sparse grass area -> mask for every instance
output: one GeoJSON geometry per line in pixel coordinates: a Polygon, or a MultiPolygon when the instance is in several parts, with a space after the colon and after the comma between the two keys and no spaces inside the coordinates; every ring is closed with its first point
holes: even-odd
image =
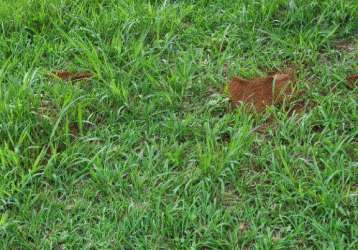
{"type": "Polygon", "coordinates": [[[358,249],[358,88],[347,88],[345,77],[358,71],[358,0],[201,0],[195,1],[87,0],[0,0],[0,249],[308,249],[358,249]],[[229,112],[225,86],[228,80],[223,76],[224,64],[228,65],[228,76],[253,77],[294,65],[296,70],[298,95],[293,102],[270,108],[264,114],[255,114],[242,108],[229,112]],[[49,72],[63,69],[75,71],[92,71],[96,76],[89,81],[65,82],[48,76],[49,72]],[[286,112],[294,107],[296,102],[302,104],[303,112],[286,112]],[[260,130],[269,119],[270,123],[265,133],[260,130]]]}

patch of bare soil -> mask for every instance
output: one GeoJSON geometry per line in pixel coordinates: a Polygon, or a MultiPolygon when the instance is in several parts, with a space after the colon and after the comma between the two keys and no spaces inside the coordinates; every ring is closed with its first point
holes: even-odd
{"type": "Polygon", "coordinates": [[[72,81],[85,80],[89,79],[93,77],[93,73],[87,71],[85,72],[79,72],[61,71],[54,71],[56,72],[52,72],[51,75],[56,77],[62,80],[67,81],[72,81]]]}
{"type": "Polygon", "coordinates": [[[266,77],[249,79],[249,80],[238,77],[235,77],[230,81],[228,89],[231,103],[235,106],[242,104],[247,104],[254,107],[257,112],[261,112],[265,110],[267,106],[278,104],[287,96],[292,96],[292,84],[294,80],[294,75],[292,71],[287,73],[278,73],[270,75],[266,77]]]}
{"type": "Polygon", "coordinates": [[[358,80],[358,74],[353,74],[355,75],[351,75],[347,77],[348,86],[351,88],[355,88],[353,87],[357,86],[358,80]]]}

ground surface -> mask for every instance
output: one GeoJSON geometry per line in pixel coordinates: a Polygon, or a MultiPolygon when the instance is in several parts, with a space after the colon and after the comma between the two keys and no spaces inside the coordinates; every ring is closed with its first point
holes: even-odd
{"type": "Polygon", "coordinates": [[[357,87],[346,85],[346,76],[357,72],[358,0],[261,0],[219,1],[61,0],[0,0],[0,249],[226,249],[249,248],[272,249],[358,249],[358,132],[357,87]],[[299,93],[293,101],[269,108],[260,115],[241,107],[230,112],[225,85],[232,76],[248,78],[262,76],[288,67],[295,67],[299,93]],[[70,82],[54,78],[48,74],[56,70],[89,71],[96,75],[90,80],[70,82]]]}

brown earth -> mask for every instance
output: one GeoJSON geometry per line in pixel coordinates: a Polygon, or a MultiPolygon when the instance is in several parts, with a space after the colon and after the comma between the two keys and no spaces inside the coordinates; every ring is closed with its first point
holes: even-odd
{"type": "Polygon", "coordinates": [[[357,85],[358,81],[358,74],[353,74],[355,75],[351,75],[347,77],[347,80],[349,87],[353,88],[357,85]]]}
{"type": "Polygon", "coordinates": [[[292,87],[290,83],[294,80],[293,73],[277,73],[263,78],[255,78],[248,80],[237,77],[234,77],[229,84],[228,91],[229,89],[230,100],[235,107],[241,104],[241,103],[246,104],[253,105],[258,112],[264,111],[267,106],[276,104],[282,101],[284,97],[292,94],[292,87]]]}
{"type": "Polygon", "coordinates": [[[65,81],[72,81],[89,79],[93,77],[93,74],[90,72],[78,72],[60,71],[55,71],[57,72],[52,72],[52,76],[53,75],[65,81]]]}

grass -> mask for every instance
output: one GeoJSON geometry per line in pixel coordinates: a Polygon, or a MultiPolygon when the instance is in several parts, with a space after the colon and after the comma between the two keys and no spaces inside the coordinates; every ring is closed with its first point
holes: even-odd
{"type": "Polygon", "coordinates": [[[0,0],[0,249],[305,249],[358,249],[358,132],[357,87],[348,89],[345,78],[358,70],[358,2],[354,0],[269,0],[211,1],[73,0],[0,0]],[[230,112],[225,86],[228,80],[223,76],[224,64],[228,65],[228,76],[253,77],[294,65],[297,73],[297,88],[302,94],[280,106],[270,107],[264,114],[255,114],[243,108],[230,112]],[[96,75],[91,81],[70,83],[49,77],[48,72],[62,70],[91,71],[96,75]],[[295,103],[303,104],[304,112],[286,112],[294,109],[295,103]],[[257,131],[269,120],[273,121],[264,133],[257,131]]]}

